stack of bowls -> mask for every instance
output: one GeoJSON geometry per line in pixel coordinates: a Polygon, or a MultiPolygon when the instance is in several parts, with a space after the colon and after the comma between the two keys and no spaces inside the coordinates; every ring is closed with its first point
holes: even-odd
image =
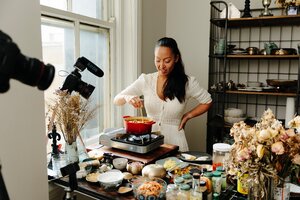
{"type": "Polygon", "coordinates": [[[234,108],[229,108],[225,109],[224,113],[225,117],[224,118],[225,122],[230,123],[228,124],[232,124],[238,122],[243,121],[247,118],[244,117],[244,113],[242,109],[234,108]]]}

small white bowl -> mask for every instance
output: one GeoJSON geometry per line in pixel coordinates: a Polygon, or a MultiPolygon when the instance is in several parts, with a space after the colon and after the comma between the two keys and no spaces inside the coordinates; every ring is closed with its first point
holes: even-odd
{"type": "Polygon", "coordinates": [[[261,87],[262,85],[262,83],[260,82],[248,81],[247,84],[248,87],[261,87]]]}
{"type": "Polygon", "coordinates": [[[243,121],[247,118],[243,117],[224,117],[224,121],[228,123],[233,124],[238,122],[243,121]]]}
{"type": "Polygon", "coordinates": [[[113,169],[113,170],[108,171],[99,175],[98,178],[99,183],[100,181],[101,186],[103,186],[105,188],[113,188],[118,186],[122,183],[124,175],[123,174],[120,170],[113,169]]]}
{"type": "Polygon", "coordinates": [[[224,113],[225,117],[242,117],[244,114],[242,109],[234,108],[227,108],[229,109],[225,109],[224,113]]]}
{"type": "Polygon", "coordinates": [[[116,158],[112,160],[113,164],[113,165],[116,169],[121,170],[125,169],[128,162],[128,159],[126,158],[116,158]]]}

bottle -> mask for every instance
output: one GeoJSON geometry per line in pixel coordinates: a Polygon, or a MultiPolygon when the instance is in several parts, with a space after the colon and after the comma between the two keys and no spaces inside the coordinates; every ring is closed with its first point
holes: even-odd
{"type": "Polygon", "coordinates": [[[203,176],[205,178],[201,179],[201,180],[207,181],[206,182],[207,189],[205,193],[204,191],[204,197],[208,196],[207,197],[207,200],[212,200],[212,189],[213,191],[212,184],[212,172],[209,171],[205,172],[204,171],[203,176]]]}
{"type": "Polygon", "coordinates": [[[177,186],[174,184],[169,184],[167,187],[166,195],[166,199],[169,200],[176,200],[177,196],[178,190],[177,186]]]}
{"type": "Polygon", "coordinates": [[[202,193],[200,189],[200,174],[198,173],[194,173],[192,176],[192,189],[190,193],[190,200],[200,200],[204,199],[202,197],[202,193]]]}
{"type": "Polygon", "coordinates": [[[187,184],[181,184],[179,190],[179,192],[177,194],[177,200],[190,200],[190,193],[189,195],[190,191],[190,186],[187,184]]]}
{"type": "Polygon", "coordinates": [[[222,178],[221,185],[221,191],[222,191],[226,190],[227,186],[227,180],[226,173],[224,168],[219,166],[218,168],[217,166],[217,171],[220,171],[221,173],[221,180],[222,178]]]}
{"type": "Polygon", "coordinates": [[[222,172],[216,171],[213,172],[212,182],[213,188],[213,192],[216,193],[220,194],[221,192],[221,186],[222,182],[221,173],[222,172]]]}
{"type": "Polygon", "coordinates": [[[207,185],[205,181],[201,181],[200,179],[200,190],[202,194],[202,198],[203,200],[207,200],[208,198],[207,189],[207,185]]]}

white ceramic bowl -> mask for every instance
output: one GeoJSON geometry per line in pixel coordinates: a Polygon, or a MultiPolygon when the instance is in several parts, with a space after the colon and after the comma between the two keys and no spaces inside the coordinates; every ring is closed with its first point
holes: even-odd
{"type": "Polygon", "coordinates": [[[118,186],[122,183],[124,175],[123,174],[120,170],[114,169],[109,171],[108,171],[99,175],[98,178],[99,183],[106,189],[107,188],[113,188],[118,186]]]}
{"type": "Polygon", "coordinates": [[[247,118],[243,117],[224,117],[224,121],[228,123],[233,124],[238,122],[243,121],[247,118]]]}
{"type": "Polygon", "coordinates": [[[250,87],[261,87],[262,85],[262,83],[260,82],[249,81],[248,83],[247,81],[247,86],[250,87]]]}
{"type": "Polygon", "coordinates": [[[224,110],[225,117],[236,117],[234,118],[239,117],[243,117],[244,114],[242,109],[234,108],[229,108],[224,110]]]}
{"type": "Polygon", "coordinates": [[[119,170],[121,170],[125,169],[128,162],[128,159],[126,158],[114,158],[112,162],[114,167],[119,170]]]}

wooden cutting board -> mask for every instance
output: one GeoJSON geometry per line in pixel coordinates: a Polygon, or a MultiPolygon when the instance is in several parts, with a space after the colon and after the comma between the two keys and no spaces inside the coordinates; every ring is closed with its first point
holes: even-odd
{"type": "Polygon", "coordinates": [[[158,148],[147,153],[143,154],[122,150],[104,146],[101,149],[100,147],[100,151],[102,151],[105,153],[111,153],[116,156],[128,158],[129,160],[133,160],[140,161],[146,164],[150,163],[154,163],[157,160],[171,155],[175,155],[178,152],[179,148],[178,146],[170,144],[163,144],[158,148]]]}

